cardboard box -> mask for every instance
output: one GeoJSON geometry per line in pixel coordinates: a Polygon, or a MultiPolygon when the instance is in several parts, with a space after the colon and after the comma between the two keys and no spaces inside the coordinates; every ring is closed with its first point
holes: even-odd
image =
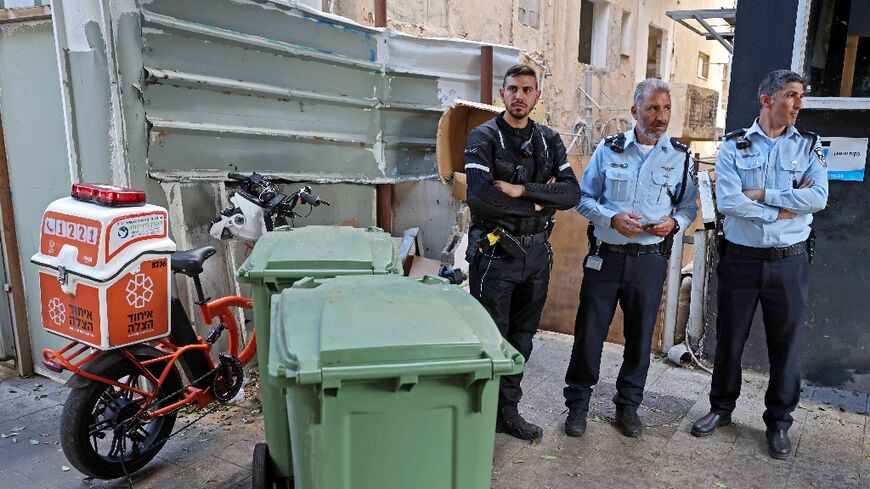
{"type": "Polygon", "coordinates": [[[499,114],[504,109],[492,105],[456,99],[452,107],[448,108],[442,116],[438,125],[436,144],[436,151],[437,167],[440,180],[444,183],[452,181],[454,198],[462,201],[466,201],[466,181],[464,171],[464,152],[468,135],[472,129],[499,114]]]}
{"type": "Polygon", "coordinates": [[[423,257],[418,255],[410,256],[411,263],[409,271],[407,275],[412,277],[430,275],[438,277],[441,265],[439,261],[423,257]]]}

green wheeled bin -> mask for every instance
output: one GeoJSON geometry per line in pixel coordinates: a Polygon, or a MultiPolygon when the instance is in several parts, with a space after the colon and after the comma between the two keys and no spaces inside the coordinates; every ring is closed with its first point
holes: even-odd
{"type": "MultiPolygon", "coordinates": [[[[238,271],[238,281],[252,284],[253,313],[256,329],[257,359],[262,373],[267,369],[270,339],[271,296],[304,277],[325,278],[341,275],[380,275],[401,273],[396,247],[390,235],[375,227],[365,229],[334,226],[309,226],[295,229],[286,228],[267,233],[258,240],[253,250],[238,271]]],[[[265,433],[268,453],[263,445],[254,452],[254,466],[265,467],[267,475],[285,479],[292,476],[292,460],[287,416],[282,389],[269,383],[266,375],[261,375],[260,395],[264,412],[269,414],[265,420],[265,433]]]]}
{"type": "Polygon", "coordinates": [[[490,488],[496,414],[500,375],[518,374],[523,368],[523,357],[503,339],[486,310],[467,292],[436,277],[413,278],[389,274],[385,276],[342,276],[324,280],[304,279],[272,296],[271,340],[268,365],[269,382],[285,387],[285,414],[263,412],[270,430],[280,423],[271,417],[286,416],[292,448],[295,489],[479,489],[490,488]]]}

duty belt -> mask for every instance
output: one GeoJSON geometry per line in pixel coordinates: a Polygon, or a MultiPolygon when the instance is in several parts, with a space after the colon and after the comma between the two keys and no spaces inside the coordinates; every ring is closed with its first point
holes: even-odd
{"type": "Polygon", "coordinates": [[[541,244],[547,241],[547,232],[541,232],[536,234],[524,235],[513,235],[520,243],[524,248],[530,248],[537,245],[541,244]]]}
{"type": "Polygon", "coordinates": [[[733,243],[729,241],[726,245],[726,253],[732,253],[745,256],[760,258],[768,261],[772,261],[805,253],[807,249],[804,241],[785,247],[761,248],[749,247],[733,243]]]}
{"type": "Polygon", "coordinates": [[[647,254],[661,254],[662,248],[662,243],[643,245],[637,243],[633,243],[617,245],[604,242],[601,242],[600,249],[612,252],[624,254],[631,256],[637,256],[647,254]]]}

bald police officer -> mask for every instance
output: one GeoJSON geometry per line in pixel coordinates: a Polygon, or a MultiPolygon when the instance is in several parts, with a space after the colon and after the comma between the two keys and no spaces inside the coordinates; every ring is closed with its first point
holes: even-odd
{"type": "Polygon", "coordinates": [[[605,139],[595,151],[580,183],[581,199],[576,209],[594,225],[594,236],[590,236],[590,252],[584,263],[584,274],[575,326],[575,337],[570,363],[566,374],[564,394],[569,412],[565,425],[568,436],[581,436],[585,431],[592,387],[598,382],[602,348],[618,302],[624,314],[625,347],[622,367],[618,375],[615,398],[617,426],[625,436],[636,437],[642,434],[642,424],[636,411],[641,403],[650,362],[651,338],[659,306],[673,234],[693,222],[697,209],[697,187],[693,179],[693,165],[686,146],[666,136],[671,110],[670,90],[667,84],[657,79],[646,79],[636,86],[631,112],[637,123],[632,130],[605,139]]]}
{"type": "Polygon", "coordinates": [[[752,127],[727,134],[716,162],[716,194],[718,210],[724,215],[724,244],[718,268],[718,297],[717,342],[710,398],[711,411],[692,425],[692,435],[709,436],[717,427],[729,424],[741,387],[741,357],[757,305],[761,303],[770,364],[770,379],[765,398],[766,409],[763,415],[770,457],[786,459],[792,450],[787,432],[793,420],[790,413],[797,407],[800,393],[800,351],[805,307],[808,293],[812,214],[825,208],[828,194],[827,169],[817,135],[797,129],[794,124],[802,105],[804,82],[799,75],[787,70],[777,70],[765,75],[759,86],[760,113],[752,127]]]}

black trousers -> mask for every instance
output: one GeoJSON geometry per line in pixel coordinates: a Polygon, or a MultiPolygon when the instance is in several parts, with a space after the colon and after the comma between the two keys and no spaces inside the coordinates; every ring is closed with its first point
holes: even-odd
{"type": "Polygon", "coordinates": [[[650,362],[651,338],[657,316],[667,268],[667,259],[659,254],[647,254],[636,256],[600,250],[599,255],[604,261],[600,270],[585,268],[580,293],[580,303],[575,324],[575,337],[570,361],[565,379],[564,397],[569,408],[588,410],[593,386],[598,382],[603,345],[618,302],[624,313],[624,326],[625,344],[623,360],[617,379],[617,393],[613,400],[617,406],[638,407],[641,403],[650,362]]]}
{"type": "MultiPolygon", "coordinates": [[[[476,258],[471,264],[469,271],[470,292],[487,310],[504,338],[528,361],[533,347],[532,342],[533,336],[537,330],[547,294],[552,258],[552,251],[549,243],[545,242],[527,249],[525,257],[510,260],[496,253],[495,255],[484,254],[476,258]]],[[[522,373],[501,377],[499,397],[499,413],[515,411],[522,394],[521,385],[522,373]]]]}
{"type": "Polygon", "coordinates": [[[727,415],[734,410],[742,384],[741,359],[757,305],[761,303],[770,367],[770,377],[765,399],[766,409],[763,416],[766,425],[773,429],[788,429],[793,421],[791,414],[798,404],[800,393],[800,350],[802,339],[804,312],[808,296],[809,264],[806,254],[770,261],[726,252],[718,264],[718,297],[717,342],[710,398],[711,411],[727,415]]]}

